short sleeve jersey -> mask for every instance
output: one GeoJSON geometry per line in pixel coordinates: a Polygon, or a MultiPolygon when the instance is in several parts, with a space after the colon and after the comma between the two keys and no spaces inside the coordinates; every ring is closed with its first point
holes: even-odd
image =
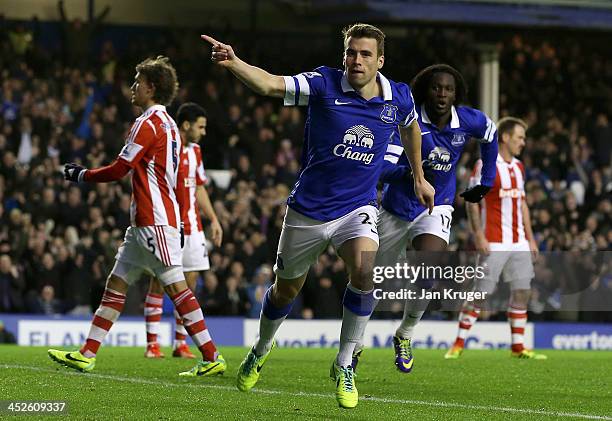
{"type": "Polygon", "coordinates": [[[180,214],[175,191],[177,179],[179,155],[180,151],[180,137],[177,125],[167,112],[163,105],[152,105],[133,124],[125,144],[117,157],[132,168],[132,198],[130,212],[131,226],[155,226],[153,225],[179,227],[180,214]]]}
{"type": "Polygon", "coordinates": [[[179,183],[176,189],[182,189],[182,193],[178,199],[183,203],[179,203],[182,213],[182,220],[184,224],[184,235],[190,235],[194,232],[203,231],[203,228],[200,216],[200,209],[196,197],[196,187],[206,185],[208,181],[204,168],[202,160],[201,149],[197,143],[189,143],[183,147],[180,155],[179,174],[179,183]]]}
{"type": "MultiPolygon", "coordinates": [[[[495,123],[481,111],[468,107],[451,107],[451,119],[448,125],[441,130],[431,122],[423,106],[420,107],[420,115],[418,119],[422,136],[422,142],[421,153],[423,161],[423,168],[429,181],[435,189],[434,205],[453,205],[456,189],[456,166],[465,146],[466,142],[473,138],[486,143],[495,142],[497,136],[495,123]]],[[[419,201],[414,192],[413,184],[409,182],[405,184],[394,183],[386,185],[383,192],[382,205],[384,209],[405,220],[412,221],[426,209],[419,201]]],[[[403,165],[409,165],[408,159],[403,152],[399,132],[395,132],[384,159],[392,164],[403,165]]]]}
{"type": "Polygon", "coordinates": [[[329,221],[339,218],[360,207],[369,204],[376,205],[376,185],[382,169],[382,162],[390,139],[396,127],[409,125],[418,117],[409,86],[402,83],[395,83],[378,72],[377,79],[382,89],[382,95],[368,100],[360,96],[351,86],[342,70],[319,66],[315,71],[285,77],[285,92],[284,104],[288,106],[308,106],[305,126],[301,173],[288,199],[288,206],[302,214],[320,221],[329,221]]]}

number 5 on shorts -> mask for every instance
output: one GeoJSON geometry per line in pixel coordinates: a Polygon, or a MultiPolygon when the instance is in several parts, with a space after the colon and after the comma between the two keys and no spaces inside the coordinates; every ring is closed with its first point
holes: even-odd
{"type": "Polygon", "coordinates": [[[155,246],[153,242],[153,237],[148,237],[147,240],[147,245],[152,253],[155,254],[155,246]]]}

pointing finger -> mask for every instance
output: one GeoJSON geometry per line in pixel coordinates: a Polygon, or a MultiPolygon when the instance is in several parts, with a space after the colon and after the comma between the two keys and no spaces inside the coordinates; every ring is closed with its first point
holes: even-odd
{"type": "Polygon", "coordinates": [[[207,35],[202,34],[201,37],[201,38],[214,46],[216,46],[220,44],[220,42],[219,42],[213,38],[207,35]]]}

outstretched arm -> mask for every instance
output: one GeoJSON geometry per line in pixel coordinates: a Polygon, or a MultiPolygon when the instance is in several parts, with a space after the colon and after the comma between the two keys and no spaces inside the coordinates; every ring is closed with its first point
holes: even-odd
{"type": "Polygon", "coordinates": [[[70,163],[65,165],[64,174],[66,180],[77,183],[84,182],[104,183],[118,180],[124,177],[131,169],[127,163],[121,159],[114,160],[114,162],[107,166],[96,169],[90,170],[76,164],[70,163]]]}
{"type": "Polygon", "coordinates": [[[273,75],[262,69],[248,64],[237,57],[230,45],[222,43],[207,35],[201,35],[201,38],[212,45],[212,54],[211,58],[213,62],[231,71],[235,76],[256,93],[267,96],[283,98],[285,94],[285,84],[283,76],[273,75]]]}

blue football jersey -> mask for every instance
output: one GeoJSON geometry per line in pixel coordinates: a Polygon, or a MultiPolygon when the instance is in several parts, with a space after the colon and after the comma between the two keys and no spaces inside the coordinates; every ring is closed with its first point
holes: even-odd
{"type": "MultiPolygon", "coordinates": [[[[483,176],[480,183],[492,187],[496,173],[497,141],[497,130],[494,122],[481,111],[468,107],[452,107],[450,123],[441,130],[431,122],[422,105],[418,119],[422,135],[422,144],[421,153],[423,161],[423,169],[428,180],[435,189],[434,205],[453,205],[456,189],[456,165],[469,138],[477,138],[481,143],[481,153],[483,160],[483,176]]],[[[412,221],[426,209],[415,196],[412,180],[404,177],[399,181],[386,184],[383,191],[382,205],[384,209],[405,220],[412,221]]],[[[385,167],[382,179],[385,180],[385,173],[397,172],[397,166],[409,166],[409,162],[403,151],[398,129],[389,144],[385,158],[385,167]]]]}
{"type": "Polygon", "coordinates": [[[327,67],[320,67],[311,72],[302,73],[295,76],[284,76],[286,90],[284,104],[290,106],[295,105],[308,106],[302,158],[302,170],[287,202],[289,207],[302,214],[319,221],[329,221],[339,218],[360,207],[369,204],[376,205],[377,194],[376,187],[382,168],[382,163],[390,140],[397,126],[408,126],[418,117],[409,85],[392,82],[379,73],[377,77],[382,87],[383,96],[365,100],[349,84],[343,71],[327,67]]]}

